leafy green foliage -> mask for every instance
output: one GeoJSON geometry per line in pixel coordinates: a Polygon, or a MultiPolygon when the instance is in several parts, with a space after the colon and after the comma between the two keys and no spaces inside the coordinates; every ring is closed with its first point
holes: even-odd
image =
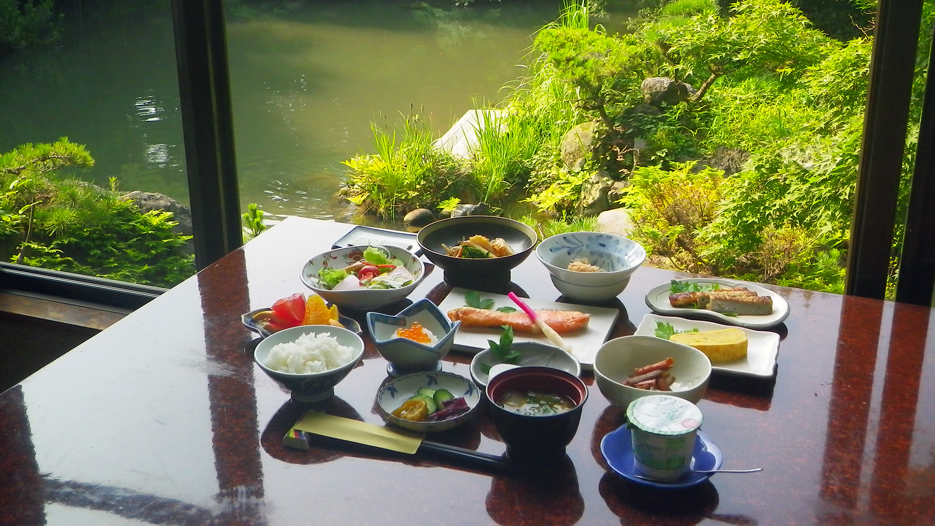
{"type": "Polygon", "coordinates": [[[642,30],[645,39],[657,42],[666,57],[668,66],[665,70],[671,77],[701,83],[693,100],[699,101],[717,78],[726,75],[739,79],[771,74],[787,82],[794,81],[807,67],[817,63],[831,39],[819,31],[811,29],[809,21],[795,8],[779,0],[748,0],[731,6],[732,16],[724,17],[711,13],[695,15],[688,20],[678,19],[674,21],[663,18],[645,25],[642,30]]]}
{"type": "Polygon", "coordinates": [[[62,31],[62,15],[54,14],[53,0],[0,0],[0,50],[21,48],[32,45],[45,44],[56,40],[62,31]]]}
{"type": "Polygon", "coordinates": [[[403,117],[401,138],[397,136],[397,131],[372,125],[376,155],[360,155],[343,163],[350,168],[344,194],[353,202],[381,217],[392,218],[416,208],[432,208],[440,200],[459,196],[463,193],[473,194],[477,190],[472,178],[464,177],[460,165],[450,153],[433,145],[434,138],[418,114],[403,117]]]}
{"type": "Polygon", "coordinates": [[[248,230],[251,237],[256,237],[268,227],[263,222],[264,212],[258,208],[257,203],[250,203],[248,206],[248,210],[242,216],[245,225],[248,230]]]}
{"type": "Polygon", "coordinates": [[[704,259],[707,248],[699,239],[699,233],[715,219],[718,206],[723,198],[723,172],[709,168],[693,171],[694,163],[677,164],[671,172],[655,167],[641,167],[634,171],[629,192],[624,201],[630,212],[630,217],[636,227],[630,235],[646,247],[656,264],[697,273],[717,274],[716,263],[704,259]]]}
{"type": "Polygon", "coordinates": [[[9,189],[0,196],[0,253],[17,263],[126,281],[169,287],[195,273],[194,259],[186,247],[189,236],[180,235],[173,231],[175,224],[169,212],[151,212],[143,215],[132,202],[122,199],[116,189],[116,180],[111,178],[111,188],[104,189],[71,179],[59,180],[54,177],[58,170],[68,167],[90,167],[95,163],[83,146],[74,144],[64,138],[53,144],[24,145],[0,156],[0,188],[9,189]]]}
{"type": "Polygon", "coordinates": [[[609,113],[608,105],[637,100],[639,83],[652,65],[653,48],[629,35],[615,37],[609,36],[600,31],[561,27],[546,27],[536,35],[534,47],[545,54],[557,76],[568,81],[577,88],[580,95],[579,103],[583,109],[596,112],[609,131],[615,124],[609,113]]]}

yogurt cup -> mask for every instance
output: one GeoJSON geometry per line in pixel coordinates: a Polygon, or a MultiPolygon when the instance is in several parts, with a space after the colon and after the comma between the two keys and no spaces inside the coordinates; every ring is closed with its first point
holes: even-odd
{"type": "Polygon", "coordinates": [[[703,420],[702,412],[696,405],[686,400],[668,395],[651,395],[636,399],[628,407],[626,412],[631,432],[632,448],[636,468],[648,477],[665,482],[677,480],[690,469],[697,432],[703,420]]]}

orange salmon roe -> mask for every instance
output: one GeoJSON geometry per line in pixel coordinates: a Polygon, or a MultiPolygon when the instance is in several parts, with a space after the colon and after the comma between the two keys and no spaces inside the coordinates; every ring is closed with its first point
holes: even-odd
{"type": "Polygon", "coordinates": [[[429,344],[431,341],[424,328],[417,322],[413,322],[409,328],[405,329],[400,329],[396,332],[398,336],[418,342],[418,343],[429,344]]]}

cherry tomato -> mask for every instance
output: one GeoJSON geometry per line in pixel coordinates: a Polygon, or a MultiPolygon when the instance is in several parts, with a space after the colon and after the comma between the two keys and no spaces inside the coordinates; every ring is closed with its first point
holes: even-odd
{"type": "Polygon", "coordinates": [[[398,408],[392,412],[393,415],[405,420],[421,422],[421,421],[425,421],[428,416],[428,408],[426,402],[423,400],[414,400],[410,399],[405,402],[398,408]]]}
{"type": "Polygon", "coordinates": [[[272,305],[272,309],[275,314],[286,323],[292,323],[287,326],[293,326],[301,324],[305,313],[305,299],[302,293],[297,293],[285,298],[279,299],[272,305]]]}

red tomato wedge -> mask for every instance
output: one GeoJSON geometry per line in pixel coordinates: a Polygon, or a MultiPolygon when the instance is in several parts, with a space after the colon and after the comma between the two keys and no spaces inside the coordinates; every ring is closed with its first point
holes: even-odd
{"type": "Polygon", "coordinates": [[[277,300],[271,307],[274,313],[291,327],[301,324],[304,317],[306,302],[303,293],[296,293],[288,297],[277,300]]]}

